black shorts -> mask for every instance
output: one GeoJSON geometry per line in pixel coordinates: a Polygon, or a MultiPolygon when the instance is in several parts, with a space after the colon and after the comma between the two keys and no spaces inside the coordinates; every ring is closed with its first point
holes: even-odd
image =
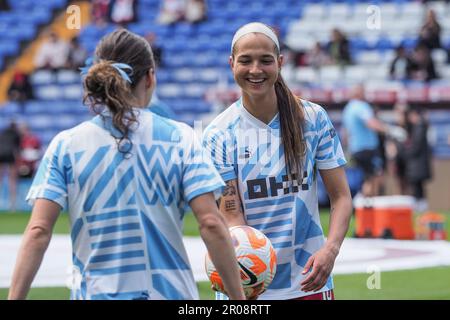
{"type": "Polygon", "coordinates": [[[378,150],[363,150],[358,152],[357,152],[352,155],[353,158],[356,163],[357,167],[361,168],[364,174],[364,180],[378,174],[382,172],[382,161],[380,156],[378,150]]]}
{"type": "Polygon", "coordinates": [[[0,155],[0,164],[14,164],[15,162],[15,158],[13,154],[9,155],[0,155]]]}

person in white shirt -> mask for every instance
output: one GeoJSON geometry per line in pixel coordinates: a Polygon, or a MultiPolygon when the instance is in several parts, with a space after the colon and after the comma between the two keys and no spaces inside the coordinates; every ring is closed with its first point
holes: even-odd
{"type": "Polygon", "coordinates": [[[66,67],[69,51],[69,44],[58,36],[56,32],[51,32],[48,36],[48,40],[41,45],[35,57],[34,61],[36,68],[41,69],[50,69],[57,70],[66,67]]]}
{"type": "MultiPolygon", "coordinates": [[[[231,48],[230,64],[236,82],[241,89],[242,97],[219,115],[205,130],[203,143],[227,185],[218,204],[229,225],[249,225],[261,231],[271,240],[277,255],[277,273],[266,291],[258,299],[311,299],[324,300],[333,299],[333,285],[331,271],[349,225],[352,205],[350,193],[344,169],[346,162],[338,136],[326,112],[321,106],[294,96],[280,74],[283,62],[278,39],[271,28],[261,23],[250,23],[240,28],[233,37],[231,48]],[[320,174],[330,197],[331,206],[329,235],[325,241],[319,217],[317,187],[318,174],[320,174]]],[[[223,294],[217,294],[217,298],[223,298],[223,294]]]]}

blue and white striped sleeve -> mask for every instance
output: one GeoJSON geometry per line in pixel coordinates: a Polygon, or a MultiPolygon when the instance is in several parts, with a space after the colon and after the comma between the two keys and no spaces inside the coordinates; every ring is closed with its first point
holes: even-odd
{"type": "Polygon", "coordinates": [[[213,192],[216,199],[217,199],[222,195],[222,190],[225,185],[219,173],[214,166],[206,151],[199,140],[192,131],[189,135],[189,141],[183,145],[186,146],[183,170],[182,185],[185,199],[188,203],[195,197],[209,192],[213,192]]]}
{"type": "Polygon", "coordinates": [[[318,169],[331,169],[345,165],[347,163],[345,158],[339,138],[337,133],[331,121],[326,112],[323,108],[320,108],[316,121],[316,128],[318,128],[318,132],[319,138],[316,153],[315,159],[317,164],[318,169]]]}
{"type": "Polygon", "coordinates": [[[231,135],[216,127],[208,127],[205,131],[203,137],[203,145],[207,153],[215,167],[218,171],[224,181],[227,181],[238,178],[237,177],[233,155],[234,155],[234,145],[231,135]]]}
{"type": "Polygon", "coordinates": [[[34,205],[35,200],[40,198],[50,200],[57,203],[63,208],[67,208],[67,171],[71,170],[70,158],[66,149],[66,142],[64,138],[64,134],[60,133],[51,142],[40,164],[29,191],[26,200],[30,205],[34,205]]]}

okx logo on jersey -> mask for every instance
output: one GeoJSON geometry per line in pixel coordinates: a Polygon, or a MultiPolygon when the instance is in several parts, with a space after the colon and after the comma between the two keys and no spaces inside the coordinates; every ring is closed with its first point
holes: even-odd
{"type": "Polygon", "coordinates": [[[274,197],[281,195],[279,192],[283,192],[283,194],[296,193],[299,191],[299,187],[302,190],[309,190],[309,186],[306,181],[307,181],[307,173],[308,172],[304,171],[302,182],[300,186],[296,174],[282,175],[281,181],[277,181],[277,177],[273,176],[269,176],[265,178],[252,179],[246,181],[247,185],[249,199],[254,199],[274,197]]]}

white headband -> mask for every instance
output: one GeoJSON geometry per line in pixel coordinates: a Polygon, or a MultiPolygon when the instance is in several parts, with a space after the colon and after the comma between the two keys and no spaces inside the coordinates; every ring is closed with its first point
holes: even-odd
{"type": "Polygon", "coordinates": [[[236,42],[242,37],[250,33],[261,33],[265,35],[271,39],[276,45],[279,51],[280,49],[278,39],[274,32],[273,32],[271,28],[264,24],[259,22],[253,22],[245,25],[238,29],[233,38],[231,46],[231,51],[232,51],[236,42]]]}

